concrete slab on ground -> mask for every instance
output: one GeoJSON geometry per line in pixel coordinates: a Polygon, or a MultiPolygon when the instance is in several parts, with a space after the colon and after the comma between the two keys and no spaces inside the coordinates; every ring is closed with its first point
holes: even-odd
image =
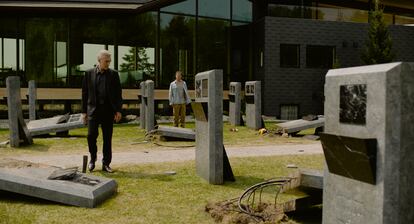
{"type": "Polygon", "coordinates": [[[195,132],[193,129],[183,128],[174,127],[168,126],[158,126],[157,133],[161,135],[162,136],[175,138],[191,140],[195,140],[195,132]]]}
{"type": "Polygon", "coordinates": [[[66,180],[49,180],[48,178],[52,173],[62,168],[11,159],[0,159],[0,190],[7,191],[52,201],[75,206],[91,208],[95,207],[115,193],[117,190],[117,184],[114,180],[102,177],[93,176],[88,174],[76,173],[72,179],[66,180]]]}

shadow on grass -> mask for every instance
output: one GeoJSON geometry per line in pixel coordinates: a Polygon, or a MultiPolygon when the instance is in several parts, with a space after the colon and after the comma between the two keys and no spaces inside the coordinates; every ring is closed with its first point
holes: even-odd
{"type": "Polygon", "coordinates": [[[20,194],[11,192],[4,191],[0,190],[0,203],[5,203],[16,204],[21,203],[29,205],[43,206],[58,205],[65,205],[63,204],[43,199],[25,195],[20,194]]]}
{"type": "Polygon", "coordinates": [[[17,148],[8,147],[7,150],[11,151],[12,152],[45,152],[49,151],[50,146],[45,144],[37,143],[34,142],[32,145],[23,145],[17,148]]]}
{"type": "Polygon", "coordinates": [[[152,174],[136,172],[125,171],[119,170],[114,170],[114,173],[108,173],[101,171],[95,171],[97,172],[103,176],[108,178],[117,179],[152,179],[160,181],[164,181],[167,182],[175,180],[174,175],[169,175],[161,173],[156,173],[152,174]]]}
{"type": "Polygon", "coordinates": [[[226,181],[224,185],[222,186],[232,188],[245,190],[246,189],[249,187],[261,182],[265,181],[265,179],[251,176],[235,176],[236,181],[234,182],[226,181]]]}

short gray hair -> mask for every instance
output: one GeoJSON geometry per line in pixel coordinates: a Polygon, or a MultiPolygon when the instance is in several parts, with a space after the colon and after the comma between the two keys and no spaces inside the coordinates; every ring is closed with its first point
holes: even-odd
{"type": "Polygon", "coordinates": [[[111,57],[111,53],[107,50],[106,50],[102,49],[104,50],[100,50],[97,55],[97,59],[99,63],[99,60],[103,57],[109,57],[109,58],[111,57]]]}

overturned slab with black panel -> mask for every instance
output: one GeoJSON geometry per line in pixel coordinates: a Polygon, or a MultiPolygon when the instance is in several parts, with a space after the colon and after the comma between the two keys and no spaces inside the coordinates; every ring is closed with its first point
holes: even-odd
{"type": "Polygon", "coordinates": [[[350,223],[381,224],[404,223],[412,223],[414,219],[414,189],[412,185],[414,181],[413,169],[414,165],[414,131],[413,127],[414,115],[414,64],[398,62],[385,64],[329,70],[326,77],[325,92],[325,130],[321,137],[327,166],[324,179],[323,224],[350,223]]]}
{"type": "Polygon", "coordinates": [[[33,197],[70,205],[82,207],[93,208],[103,202],[114,194],[117,190],[117,183],[112,179],[79,173],[76,169],[62,169],[62,168],[10,159],[0,159],[0,190],[12,192],[33,197]]]}
{"type": "Polygon", "coordinates": [[[57,133],[85,127],[83,114],[72,114],[60,115],[50,118],[34,120],[30,121],[27,125],[28,130],[32,136],[37,136],[52,133],[57,133]]]}
{"type": "Polygon", "coordinates": [[[195,102],[192,102],[192,106],[196,122],[196,171],[199,176],[206,180],[211,184],[222,184],[226,181],[234,181],[233,173],[223,145],[223,74],[222,70],[213,70],[200,73],[195,76],[195,102]]]}

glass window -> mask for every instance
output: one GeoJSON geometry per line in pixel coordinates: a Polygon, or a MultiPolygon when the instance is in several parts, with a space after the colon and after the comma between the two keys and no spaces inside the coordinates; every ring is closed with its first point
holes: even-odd
{"type": "Polygon", "coordinates": [[[175,73],[178,69],[183,72],[183,77],[190,86],[192,87],[195,73],[193,60],[194,56],[194,52],[193,48],[194,42],[195,18],[193,17],[177,15],[165,14],[161,13],[161,20],[160,51],[160,87],[168,88],[169,84],[174,78],[175,73]]]}
{"type": "MultiPolygon", "coordinates": [[[[213,69],[222,69],[225,77],[229,77],[227,73],[228,72],[229,62],[227,55],[228,43],[229,25],[230,25],[228,21],[211,19],[199,19],[198,24],[198,41],[197,70],[198,72],[205,71],[213,69]]],[[[223,81],[228,84],[229,80],[224,80],[223,81]]]]}
{"type": "Polygon", "coordinates": [[[401,16],[397,15],[395,17],[395,24],[411,25],[414,25],[414,17],[401,16]]]}
{"type": "Polygon", "coordinates": [[[198,0],[198,8],[199,16],[218,18],[230,19],[230,0],[198,0]]]}
{"type": "MultiPolygon", "coordinates": [[[[3,67],[3,38],[0,38],[0,69],[4,68],[3,67]]],[[[3,71],[1,70],[0,70],[1,73],[3,71]]]]}
{"type": "Polygon", "coordinates": [[[343,8],[332,5],[323,4],[319,4],[317,10],[318,8],[318,19],[322,20],[331,21],[343,21],[352,22],[367,23],[368,21],[368,11],[361,10],[348,8],[343,8]]]}
{"type": "Polygon", "coordinates": [[[332,68],[333,66],[335,55],[335,47],[331,46],[322,46],[308,45],[306,49],[306,63],[308,68],[332,68]]]}
{"type": "Polygon", "coordinates": [[[100,50],[105,49],[105,45],[100,44],[96,44],[84,43],[83,46],[83,63],[79,65],[79,71],[83,71],[83,72],[96,66],[97,64],[97,56],[100,50]]]}
{"type": "Polygon", "coordinates": [[[55,44],[55,75],[57,79],[58,80],[64,83],[66,83],[67,79],[67,43],[62,41],[56,41],[55,44]]]}
{"type": "Polygon", "coordinates": [[[25,43],[24,39],[20,39],[19,42],[19,47],[20,51],[19,56],[19,66],[20,66],[19,70],[24,71],[25,69],[25,43]]]}
{"type": "Polygon", "coordinates": [[[300,66],[300,45],[294,44],[281,44],[280,47],[280,67],[289,68],[299,68],[300,66]]]}
{"type": "Polygon", "coordinates": [[[181,2],[165,7],[160,9],[161,12],[182,13],[181,14],[195,15],[196,13],[196,0],[188,0],[181,2]]]}
{"type": "Polygon", "coordinates": [[[17,67],[17,63],[16,59],[17,55],[17,50],[16,39],[6,38],[5,37],[3,41],[4,55],[4,63],[3,67],[4,69],[16,71],[17,67]]]}
{"type": "Polygon", "coordinates": [[[235,20],[251,22],[252,20],[252,2],[248,0],[233,0],[233,4],[232,2],[233,8],[233,12],[232,19],[235,20]]]}
{"type": "Polygon", "coordinates": [[[126,87],[137,87],[138,82],[142,80],[146,77],[153,76],[155,72],[155,48],[150,48],[130,46],[118,46],[118,62],[119,64],[118,69],[120,74],[121,84],[126,87]]]}

